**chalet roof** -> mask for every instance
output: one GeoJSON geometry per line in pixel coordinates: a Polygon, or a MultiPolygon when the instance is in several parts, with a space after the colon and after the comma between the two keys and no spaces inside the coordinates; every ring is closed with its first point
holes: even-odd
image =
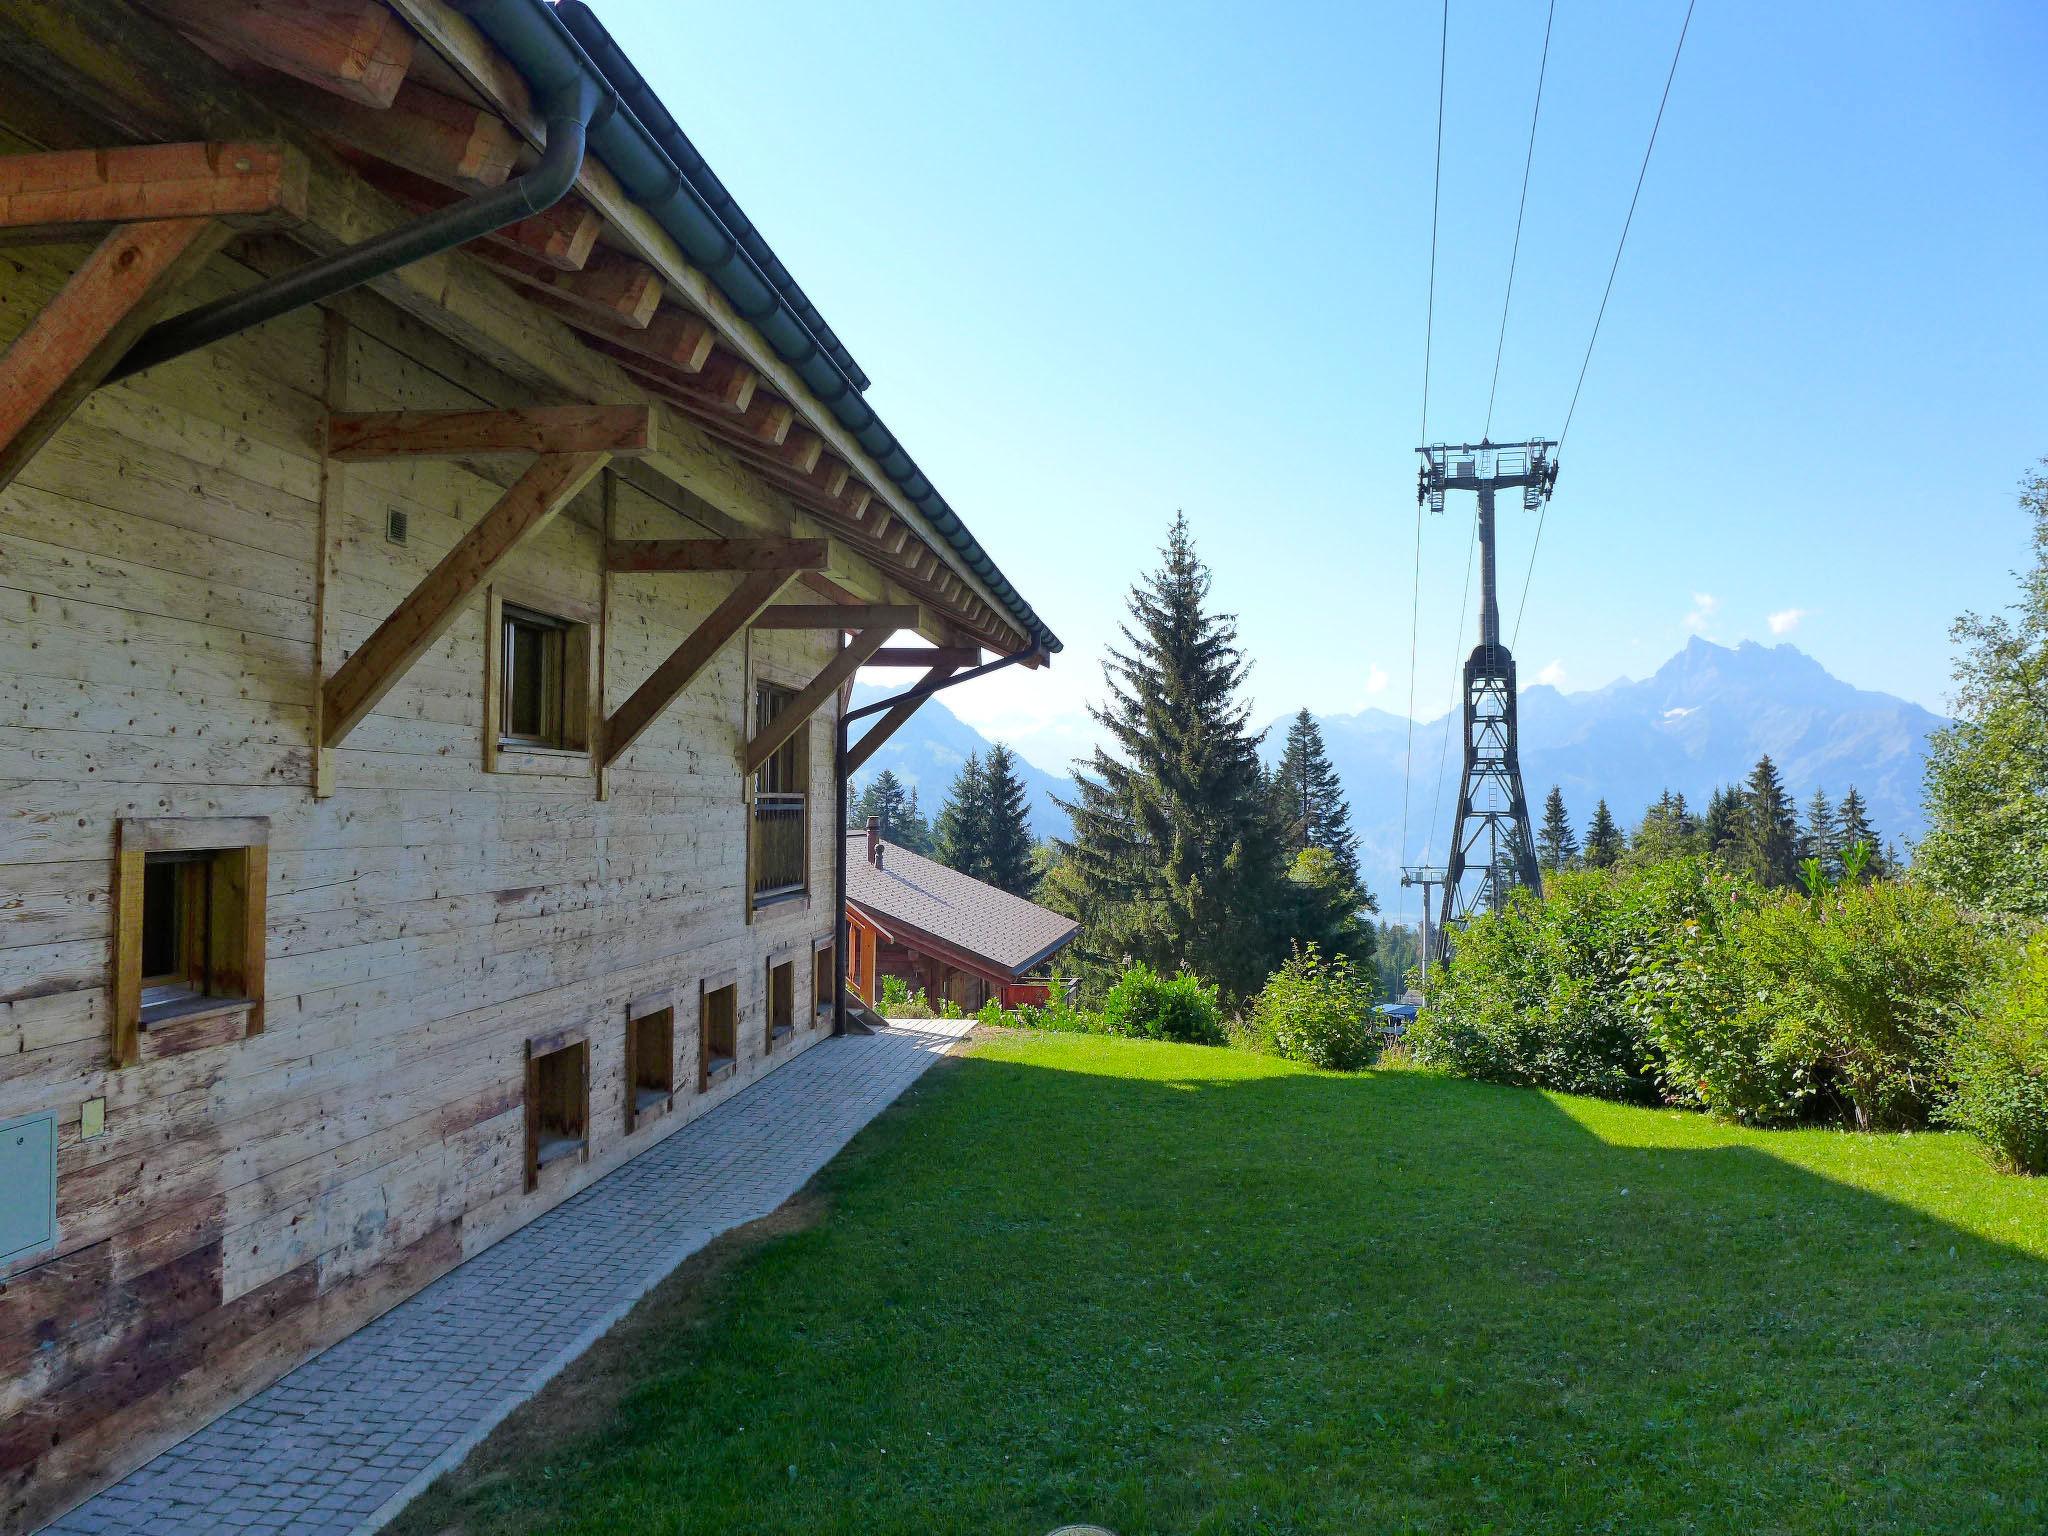
{"type": "Polygon", "coordinates": [[[880,869],[868,861],[866,832],[848,833],[846,900],[892,937],[912,944],[922,935],[989,964],[990,968],[1013,977],[1023,975],[1071,942],[1080,927],[1076,921],[893,844],[883,843],[880,869]]]}

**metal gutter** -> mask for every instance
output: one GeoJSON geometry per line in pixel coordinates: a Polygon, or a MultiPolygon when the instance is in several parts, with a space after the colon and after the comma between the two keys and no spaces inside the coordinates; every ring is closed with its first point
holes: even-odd
{"type": "Polygon", "coordinates": [[[108,373],[104,382],[112,383],[288,313],[362,285],[410,263],[443,252],[551,207],[573,187],[582,169],[588,138],[614,111],[617,98],[601,80],[575,71],[553,76],[537,94],[544,105],[547,138],[541,158],[530,170],[494,189],[449,206],[259,284],[161,321],[144,332],[108,373]]]}
{"type": "Polygon", "coordinates": [[[591,127],[590,146],[635,203],[646,210],[809,389],[866,451],[925,521],[1018,623],[1038,652],[1055,653],[1063,647],[861,396],[869,381],[685,137],[600,21],[582,0],[451,0],[539,90],[579,72],[617,98],[619,108],[591,127]]]}

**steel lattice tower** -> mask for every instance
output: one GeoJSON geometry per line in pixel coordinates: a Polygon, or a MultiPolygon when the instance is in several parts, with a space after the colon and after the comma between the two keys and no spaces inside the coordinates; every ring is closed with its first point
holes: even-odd
{"type": "Polygon", "coordinates": [[[1468,444],[1423,446],[1417,498],[1441,514],[1446,492],[1469,490],[1477,494],[1482,587],[1479,642],[1465,663],[1461,696],[1464,752],[1461,785],[1450,842],[1436,942],[1440,955],[1449,951],[1452,930],[1462,926],[1476,910],[1498,910],[1515,884],[1541,892],[1541,880],[1518,758],[1515,661],[1501,639],[1496,587],[1495,492],[1520,488],[1525,510],[1536,510],[1550,495],[1557,475],[1553,441],[1533,440],[1521,445],[1468,444]]]}

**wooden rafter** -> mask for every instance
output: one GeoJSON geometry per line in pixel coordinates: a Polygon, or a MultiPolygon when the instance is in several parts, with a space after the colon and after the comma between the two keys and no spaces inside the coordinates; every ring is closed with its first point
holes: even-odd
{"type": "Polygon", "coordinates": [[[125,225],[113,229],[0,359],[0,488],[4,488],[103,378],[156,315],[164,300],[220,248],[229,230],[215,219],[194,218],[125,225]]]}
{"type": "Polygon", "coordinates": [[[172,24],[229,47],[261,63],[368,107],[390,107],[415,53],[413,33],[379,0],[251,0],[227,6],[216,0],[149,0],[150,6],[172,24]]]}
{"type": "Polygon", "coordinates": [[[873,668],[929,668],[945,666],[954,670],[979,665],[981,651],[974,646],[912,647],[886,647],[874,655],[866,665],[873,668]]]}
{"type": "Polygon", "coordinates": [[[920,612],[916,605],[869,604],[788,604],[766,608],[754,621],[754,628],[780,630],[809,630],[822,629],[892,631],[918,628],[920,612]]]}
{"type": "Polygon", "coordinates": [[[512,246],[557,270],[567,272],[580,271],[588,264],[603,226],[601,217],[586,202],[571,196],[549,208],[493,233],[488,239],[499,244],[512,246]]]}
{"type": "Polygon", "coordinates": [[[895,626],[885,624],[863,630],[833,656],[832,660],[746,744],[743,770],[750,775],[806,722],[895,631],[895,626]]]}
{"type": "Polygon", "coordinates": [[[663,281],[651,266],[635,259],[600,250],[590,254],[584,266],[568,271],[522,251],[486,244],[473,252],[500,274],[524,287],[538,290],[561,301],[561,307],[641,331],[651,323],[663,293],[663,281]]]}
{"type": "Polygon", "coordinates": [[[322,687],[322,746],[336,746],[403,677],[412,664],[448,630],[466,603],[524,540],[546,525],[602,468],[610,455],[602,451],[541,455],[322,687]]]}
{"type": "Polygon", "coordinates": [[[40,240],[68,240],[110,224],[185,218],[226,218],[242,224],[302,219],[306,211],[308,169],[304,156],[277,143],[189,143],[0,156],[0,229],[33,231],[40,240]]]}
{"type": "Polygon", "coordinates": [[[342,461],[370,461],[403,458],[450,458],[503,453],[561,454],[599,452],[622,456],[642,456],[656,449],[657,435],[652,413],[646,406],[566,406],[464,411],[412,411],[336,414],[328,419],[328,456],[342,461]]]}
{"type": "Polygon", "coordinates": [[[308,126],[350,148],[463,191],[483,190],[502,184],[516,167],[520,139],[497,113],[408,82],[401,86],[390,106],[381,110],[322,93],[303,93],[280,99],[280,104],[308,126]]]}
{"type": "Polygon", "coordinates": [[[782,570],[791,572],[824,570],[829,562],[829,541],[817,538],[762,537],[616,540],[608,546],[607,569],[619,573],[742,571],[782,570]]]}
{"type": "Polygon", "coordinates": [[[700,623],[605,722],[602,743],[602,763],[608,767],[622,755],[735,635],[739,634],[798,572],[786,569],[748,573],[718,607],[700,623]]]}
{"type": "MultiPolygon", "coordinates": [[[[848,747],[845,771],[850,774],[856,771],[906,722],[912,717],[925,700],[921,697],[897,704],[874,721],[858,740],[848,747]]],[[[931,666],[915,687],[923,688],[942,682],[959,669],[959,663],[948,659],[931,666]]],[[[950,656],[951,652],[927,652],[923,654],[950,656]]]]}

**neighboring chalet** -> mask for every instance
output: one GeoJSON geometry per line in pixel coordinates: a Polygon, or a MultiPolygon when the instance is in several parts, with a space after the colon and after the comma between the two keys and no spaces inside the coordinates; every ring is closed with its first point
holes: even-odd
{"type": "Polygon", "coordinates": [[[1072,919],[886,841],[872,822],[866,831],[848,832],[845,887],[848,930],[847,987],[870,1006],[879,1004],[880,978],[896,976],[938,1008],[948,1001],[971,1014],[993,999],[1006,1008],[1046,1002],[1050,993],[1044,969],[1075,938],[1079,925],[1072,919]]]}
{"type": "MultiPolygon", "coordinates": [[[[852,675],[864,665],[912,666],[927,685],[1005,659],[1040,665],[1059,644],[867,404],[865,375],[586,6],[511,0],[5,0],[0,5],[0,1015],[0,1532],[32,1528],[816,1042],[834,1026],[842,780],[917,703],[886,710],[845,755],[835,750],[852,675]]],[[[678,70],[697,69],[678,11],[678,70]]]]}

